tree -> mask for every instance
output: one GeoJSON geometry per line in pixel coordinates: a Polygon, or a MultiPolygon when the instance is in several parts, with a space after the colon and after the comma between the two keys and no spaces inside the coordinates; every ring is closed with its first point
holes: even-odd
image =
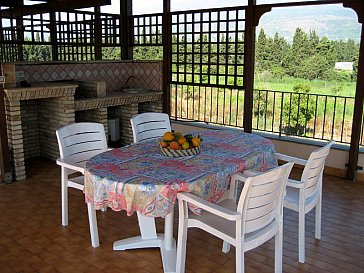
{"type": "Polygon", "coordinates": [[[259,34],[258,37],[256,45],[256,66],[259,71],[261,71],[268,70],[270,63],[271,56],[270,55],[271,50],[269,44],[269,40],[266,35],[263,29],[261,29],[259,34]]]}
{"type": "Polygon", "coordinates": [[[314,112],[314,102],[309,95],[311,88],[308,84],[298,84],[293,87],[294,93],[290,94],[290,98],[284,101],[284,106],[282,116],[285,126],[282,128],[284,132],[290,135],[304,136],[310,130],[307,126],[308,122],[313,118],[314,112]]]}
{"type": "MultiPolygon", "coordinates": [[[[24,61],[50,61],[51,59],[51,47],[48,45],[42,45],[39,33],[36,33],[34,42],[38,44],[34,45],[24,45],[23,50],[24,61]]],[[[27,37],[26,36],[25,41],[30,42],[32,41],[31,38],[27,37]]]]}
{"type": "Polygon", "coordinates": [[[319,44],[320,40],[320,39],[315,30],[310,30],[309,34],[309,38],[310,50],[311,54],[316,54],[316,50],[319,44]]]}
{"type": "Polygon", "coordinates": [[[297,28],[294,35],[293,40],[292,46],[288,54],[287,62],[285,64],[287,71],[288,75],[295,77],[299,77],[304,78],[304,74],[302,64],[302,62],[306,61],[311,55],[310,42],[308,36],[301,28],[297,28]]]}

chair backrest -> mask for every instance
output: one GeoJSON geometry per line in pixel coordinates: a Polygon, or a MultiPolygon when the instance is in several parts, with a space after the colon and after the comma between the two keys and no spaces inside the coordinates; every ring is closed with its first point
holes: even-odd
{"type": "Polygon", "coordinates": [[[102,152],[107,151],[108,148],[107,145],[106,137],[103,125],[98,123],[83,122],[72,124],[59,128],[56,132],[59,148],[61,158],[67,158],[68,162],[82,164],[92,157],[102,152]]]}
{"type": "Polygon", "coordinates": [[[163,136],[165,132],[171,131],[171,127],[170,120],[168,114],[160,113],[149,112],[147,113],[143,113],[135,116],[130,119],[132,128],[133,134],[134,143],[136,143],[159,138],[163,136]]]}
{"type": "Polygon", "coordinates": [[[301,179],[305,184],[305,198],[309,198],[315,194],[321,189],[322,175],[326,159],[330,151],[331,146],[335,143],[332,141],[328,143],[328,144],[321,148],[312,152],[306,164],[302,174],[301,179]]]}
{"type": "Polygon", "coordinates": [[[283,218],[283,198],[289,174],[294,164],[290,162],[261,174],[247,178],[240,196],[237,210],[242,213],[243,218],[242,229],[243,234],[245,234],[259,230],[269,225],[274,221],[278,224],[283,218]]]}

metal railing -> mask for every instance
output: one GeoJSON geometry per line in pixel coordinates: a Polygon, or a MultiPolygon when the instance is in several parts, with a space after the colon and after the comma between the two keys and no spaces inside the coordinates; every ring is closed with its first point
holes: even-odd
{"type": "MultiPolygon", "coordinates": [[[[299,93],[265,90],[254,90],[253,113],[253,130],[268,132],[282,136],[282,135],[321,140],[328,140],[332,139],[340,143],[350,143],[354,104],[354,98],[350,97],[304,93],[299,93]]],[[[171,84],[171,117],[180,120],[184,120],[202,122],[209,124],[221,125],[243,128],[244,89],[210,87],[194,85],[185,85],[171,84]]],[[[363,136],[360,143],[363,146],[363,136]]]]}

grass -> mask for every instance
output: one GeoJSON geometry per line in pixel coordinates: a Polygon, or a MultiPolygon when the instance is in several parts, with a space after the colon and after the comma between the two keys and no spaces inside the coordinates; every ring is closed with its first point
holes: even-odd
{"type": "MultiPolygon", "coordinates": [[[[349,142],[351,133],[351,125],[353,113],[356,83],[348,81],[342,82],[331,82],[319,80],[310,81],[302,79],[289,78],[287,77],[282,79],[268,78],[264,80],[256,76],[255,89],[262,90],[268,90],[292,92],[294,86],[300,83],[311,85],[310,100],[314,107],[314,117],[306,124],[307,130],[305,136],[319,139],[323,138],[328,139],[333,138],[339,142],[349,142]],[[330,97],[318,96],[311,94],[350,97],[350,99],[330,97]]],[[[172,97],[171,104],[172,112],[178,118],[202,121],[214,124],[223,124],[235,127],[243,127],[243,119],[244,91],[227,88],[205,87],[196,85],[195,87],[179,85],[177,88],[172,88],[172,97]]],[[[283,105],[282,102],[282,93],[277,93],[261,91],[260,103],[258,100],[259,96],[255,96],[253,103],[255,112],[260,107],[261,114],[255,113],[253,117],[253,127],[258,130],[279,132],[281,120],[280,116],[283,110],[281,106],[289,107],[290,96],[285,93],[283,105]],[[263,103],[267,105],[262,109],[263,103]]],[[[288,124],[283,120],[283,127],[288,124]]],[[[292,109],[297,106],[291,105],[292,109]]]]}
{"type": "Polygon", "coordinates": [[[282,79],[270,77],[265,78],[259,75],[255,75],[255,81],[254,88],[264,90],[272,90],[292,92],[294,86],[300,83],[308,84],[311,88],[311,93],[315,94],[330,95],[339,96],[354,97],[356,88],[356,82],[348,81],[340,81],[308,80],[296,78],[288,77],[283,77],[282,79]]]}

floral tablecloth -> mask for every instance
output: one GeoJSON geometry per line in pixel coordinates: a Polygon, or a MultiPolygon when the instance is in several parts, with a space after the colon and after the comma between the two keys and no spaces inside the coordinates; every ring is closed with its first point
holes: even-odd
{"type": "Polygon", "coordinates": [[[200,154],[193,156],[174,158],[162,156],[156,141],[145,142],[107,151],[92,158],[86,163],[85,178],[85,194],[86,202],[93,202],[96,209],[100,209],[104,207],[109,207],[115,211],[126,210],[129,216],[137,210],[146,216],[163,217],[173,210],[178,192],[190,192],[212,202],[217,202],[227,189],[229,181],[228,177],[237,172],[249,169],[264,171],[277,165],[274,147],[271,141],[257,135],[239,132],[234,130],[206,130],[204,131],[194,131],[193,135],[200,135],[203,140],[200,154]]]}

